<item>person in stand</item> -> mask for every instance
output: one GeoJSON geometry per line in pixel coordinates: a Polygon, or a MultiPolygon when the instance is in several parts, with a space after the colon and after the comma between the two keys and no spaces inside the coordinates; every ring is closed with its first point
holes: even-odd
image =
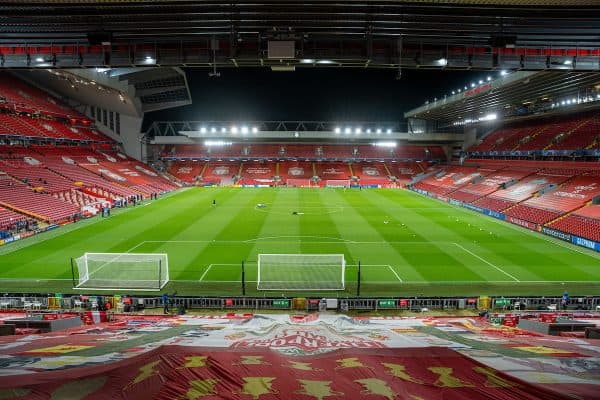
{"type": "Polygon", "coordinates": [[[163,308],[164,314],[170,314],[169,305],[169,298],[167,293],[165,291],[162,296],[162,300],[164,308],[164,310],[163,308]]]}
{"type": "Polygon", "coordinates": [[[131,310],[132,298],[128,295],[127,294],[123,300],[124,308],[124,312],[130,312],[131,310]]]}

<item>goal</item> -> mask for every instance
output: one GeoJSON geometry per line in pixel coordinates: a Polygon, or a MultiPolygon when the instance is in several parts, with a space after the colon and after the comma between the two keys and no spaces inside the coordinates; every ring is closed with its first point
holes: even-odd
{"type": "Polygon", "coordinates": [[[78,276],[77,280],[73,268],[73,277],[74,289],[103,290],[113,290],[122,289],[144,291],[157,291],[163,288],[169,281],[168,254],[113,253],[86,253],[82,256],[72,261],[76,264],[78,276]]]}
{"type": "Polygon", "coordinates": [[[311,290],[323,290],[332,291],[345,289],[344,277],[346,264],[343,254],[258,254],[258,267],[257,290],[292,290],[296,291],[311,290]]]}

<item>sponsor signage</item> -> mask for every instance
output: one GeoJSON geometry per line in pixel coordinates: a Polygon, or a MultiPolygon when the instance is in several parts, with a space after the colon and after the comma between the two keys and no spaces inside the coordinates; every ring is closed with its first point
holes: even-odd
{"type": "Polygon", "coordinates": [[[485,214],[501,220],[505,220],[505,215],[502,213],[497,212],[492,210],[487,210],[486,208],[485,213],[485,214]]]}
{"type": "Polygon", "coordinates": [[[537,230],[537,224],[536,224],[513,217],[506,217],[506,220],[514,224],[533,230],[537,230]]]}
{"type": "Polygon", "coordinates": [[[580,246],[588,248],[593,250],[600,251],[600,243],[587,239],[572,235],[572,243],[580,246]]]}
{"type": "Polygon", "coordinates": [[[275,301],[274,299],[272,305],[275,307],[289,308],[290,304],[290,300],[288,299],[276,299],[275,301]]]}
{"type": "Polygon", "coordinates": [[[570,234],[559,231],[543,226],[540,229],[541,232],[547,235],[551,236],[567,241],[571,242],[572,239],[570,234]]]}
{"type": "Polygon", "coordinates": [[[390,299],[384,299],[378,301],[378,307],[383,308],[391,308],[396,307],[396,300],[390,299]]]}

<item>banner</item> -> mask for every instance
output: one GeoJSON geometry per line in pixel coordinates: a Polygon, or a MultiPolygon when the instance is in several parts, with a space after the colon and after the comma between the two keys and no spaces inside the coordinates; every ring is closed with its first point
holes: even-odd
{"type": "Polygon", "coordinates": [[[537,224],[527,221],[516,218],[507,215],[505,220],[512,223],[531,230],[537,230],[537,224]]]}
{"type": "Polygon", "coordinates": [[[257,400],[288,399],[368,398],[379,399],[452,399],[458,400],[499,399],[562,399],[562,396],[539,385],[534,385],[507,375],[447,348],[406,348],[399,352],[393,349],[359,350],[340,350],[323,354],[292,358],[269,350],[253,349],[238,351],[215,351],[208,348],[187,348],[179,346],[165,346],[154,351],[119,362],[85,368],[77,372],[60,370],[48,373],[14,377],[4,380],[1,388],[10,390],[32,400],[58,398],[84,398],[88,400],[112,398],[143,399],[253,399],[257,400]]]}

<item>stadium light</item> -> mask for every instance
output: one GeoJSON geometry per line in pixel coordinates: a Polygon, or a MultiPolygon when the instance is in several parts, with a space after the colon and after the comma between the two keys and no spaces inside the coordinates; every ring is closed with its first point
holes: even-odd
{"type": "Polygon", "coordinates": [[[471,87],[474,88],[476,86],[475,83],[471,83],[471,87]]]}
{"type": "Polygon", "coordinates": [[[226,128],[224,127],[221,128],[221,133],[226,133],[226,128]]]}
{"type": "Polygon", "coordinates": [[[392,141],[382,141],[378,142],[374,142],[373,145],[379,147],[396,147],[397,145],[397,143],[392,141]]]}
{"type": "Polygon", "coordinates": [[[561,101],[561,105],[565,105],[565,101],[563,101],[565,100],[561,101]]]}
{"type": "Polygon", "coordinates": [[[392,129],[388,128],[386,132],[388,135],[392,133],[392,129]]]}
{"type": "Polygon", "coordinates": [[[201,127],[200,130],[201,133],[206,133],[206,127],[201,127]]]}
{"type": "Polygon", "coordinates": [[[564,61],[563,64],[566,65],[570,65],[572,64],[572,60],[568,59],[564,61]]]}
{"type": "Polygon", "coordinates": [[[210,147],[227,146],[232,145],[232,142],[219,140],[205,140],[204,143],[205,146],[210,147]]]}
{"type": "Polygon", "coordinates": [[[505,70],[501,70],[500,73],[501,76],[505,76],[509,73],[505,70]]]}
{"type": "Polygon", "coordinates": [[[357,134],[357,135],[361,133],[362,131],[360,127],[356,127],[358,128],[355,128],[355,134],[357,134]]]}
{"type": "Polygon", "coordinates": [[[36,62],[44,62],[44,59],[41,57],[37,57],[36,60],[36,62]]]}
{"type": "Polygon", "coordinates": [[[437,60],[436,59],[436,63],[441,66],[446,66],[448,62],[449,61],[445,58],[441,58],[437,60]]]}
{"type": "Polygon", "coordinates": [[[382,131],[381,128],[377,128],[376,132],[377,134],[381,134],[382,131]]]}
{"type": "Polygon", "coordinates": [[[315,63],[315,60],[313,59],[301,59],[300,62],[304,64],[310,64],[315,63]]]}
{"type": "Polygon", "coordinates": [[[258,133],[258,128],[256,127],[252,127],[252,133],[258,133]]]}
{"type": "Polygon", "coordinates": [[[317,64],[333,64],[334,62],[334,61],[326,59],[324,59],[316,61],[317,64]]]}
{"type": "Polygon", "coordinates": [[[237,126],[232,126],[230,130],[231,132],[231,133],[235,134],[239,131],[238,130],[237,126]]]}
{"type": "Polygon", "coordinates": [[[248,127],[246,126],[242,126],[241,130],[242,134],[247,134],[248,132],[248,127]]]}
{"type": "Polygon", "coordinates": [[[351,128],[347,127],[345,129],[345,134],[350,134],[351,132],[351,128]]]}
{"type": "Polygon", "coordinates": [[[145,58],[145,62],[148,64],[152,64],[156,61],[155,60],[154,58],[150,56],[146,56],[145,58]]]}
{"type": "Polygon", "coordinates": [[[479,80],[478,82],[480,85],[484,83],[484,81],[483,80],[479,80]]]}
{"type": "Polygon", "coordinates": [[[451,94],[454,95],[455,95],[455,91],[452,91],[451,94]]]}
{"type": "Polygon", "coordinates": [[[571,104],[571,100],[569,99],[565,102],[569,105],[571,104]]]}
{"type": "Polygon", "coordinates": [[[572,103],[576,103],[576,99],[574,97],[572,100],[572,103]]]}
{"type": "Polygon", "coordinates": [[[371,133],[371,129],[369,127],[366,131],[367,134],[370,134],[371,133]]]}
{"type": "Polygon", "coordinates": [[[339,127],[335,127],[334,131],[336,134],[340,134],[341,130],[339,127]]]}
{"type": "Polygon", "coordinates": [[[491,76],[487,76],[486,80],[489,81],[491,81],[492,77],[491,79],[491,76]]]}
{"type": "Polygon", "coordinates": [[[216,128],[215,127],[211,127],[211,133],[216,133],[216,128]]]}
{"type": "Polygon", "coordinates": [[[461,89],[460,88],[456,91],[459,93],[461,93],[461,89]]]}

